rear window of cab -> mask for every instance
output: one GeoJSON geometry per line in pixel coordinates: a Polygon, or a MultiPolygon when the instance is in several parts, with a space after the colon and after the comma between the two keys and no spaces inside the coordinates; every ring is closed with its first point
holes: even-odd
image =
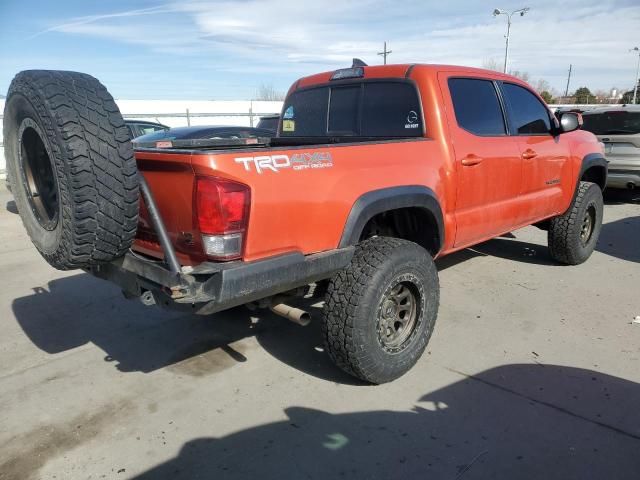
{"type": "Polygon", "coordinates": [[[420,137],[424,135],[424,124],[419,94],[414,83],[410,81],[371,80],[323,85],[296,91],[289,95],[284,105],[279,136],[284,137],[337,137],[341,136],[393,138],[420,137]]]}

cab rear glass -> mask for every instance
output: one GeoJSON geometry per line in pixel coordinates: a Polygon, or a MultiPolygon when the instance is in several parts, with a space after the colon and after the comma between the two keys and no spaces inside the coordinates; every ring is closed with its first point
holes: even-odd
{"type": "Polygon", "coordinates": [[[414,83],[410,81],[387,80],[363,81],[354,82],[341,82],[337,84],[328,84],[296,91],[289,95],[284,105],[279,135],[283,137],[350,137],[393,138],[420,137],[424,135],[424,124],[419,94],[414,83]]]}

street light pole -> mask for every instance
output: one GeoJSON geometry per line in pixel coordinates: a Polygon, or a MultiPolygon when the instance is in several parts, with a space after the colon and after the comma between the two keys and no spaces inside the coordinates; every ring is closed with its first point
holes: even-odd
{"type": "Polygon", "coordinates": [[[638,61],[635,80],[633,99],[633,104],[635,105],[636,104],[638,88],[638,84],[640,80],[640,49],[639,47],[635,47],[632,49],[630,49],[630,52],[636,52],[638,55],[638,61]]]}
{"type": "Polygon", "coordinates": [[[508,18],[506,38],[505,45],[505,49],[504,62],[503,73],[507,73],[508,58],[509,42],[510,33],[511,21],[511,15],[509,15],[508,18]]]}
{"type": "Polygon", "coordinates": [[[523,7],[525,8],[515,10],[510,13],[504,10],[496,8],[493,12],[493,16],[496,17],[500,15],[505,15],[507,18],[507,32],[505,36],[505,51],[503,72],[507,73],[509,48],[510,28],[511,30],[512,16],[518,12],[522,17],[531,9],[528,7],[523,7]]]}

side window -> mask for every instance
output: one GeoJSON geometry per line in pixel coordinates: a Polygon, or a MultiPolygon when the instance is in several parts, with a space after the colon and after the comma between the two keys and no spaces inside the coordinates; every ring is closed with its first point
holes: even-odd
{"type": "Polygon", "coordinates": [[[453,102],[457,122],[460,127],[476,135],[489,136],[500,136],[506,134],[504,118],[494,83],[488,80],[465,78],[450,78],[448,83],[453,102]]]}
{"type": "Polygon", "coordinates": [[[549,134],[551,129],[550,117],[548,110],[535,95],[525,88],[518,85],[508,83],[504,83],[503,88],[505,99],[509,107],[510,115],[515,131],[519,135],[530,135],[549,134]]]}

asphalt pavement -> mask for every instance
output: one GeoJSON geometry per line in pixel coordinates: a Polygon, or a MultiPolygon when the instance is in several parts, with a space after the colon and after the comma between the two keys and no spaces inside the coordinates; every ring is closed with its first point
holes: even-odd
{"type": "Polygon", "coordinates": [[[63,479],[416,479],[639,479],[640,470],[640,323],[632,323],[640,313],[640,193],[614,192],[607,195],[604,227],[596,252],[586,264],[576,267],[558,266],[548,256],[545,231],[530,227],[439,260],[442,308],[427,353],[407,375],[389,385],[367,386],[336,369],[322,350],[318,325],[319,305],[309,306],[316,319],[304,328],[268,313],[236,309],[205,318],[148,307],[123,297],[117,287],[79,271],[61,272],[50,268],[31,245],[8,192],[0,186],[0,480],[63,479]]]}

